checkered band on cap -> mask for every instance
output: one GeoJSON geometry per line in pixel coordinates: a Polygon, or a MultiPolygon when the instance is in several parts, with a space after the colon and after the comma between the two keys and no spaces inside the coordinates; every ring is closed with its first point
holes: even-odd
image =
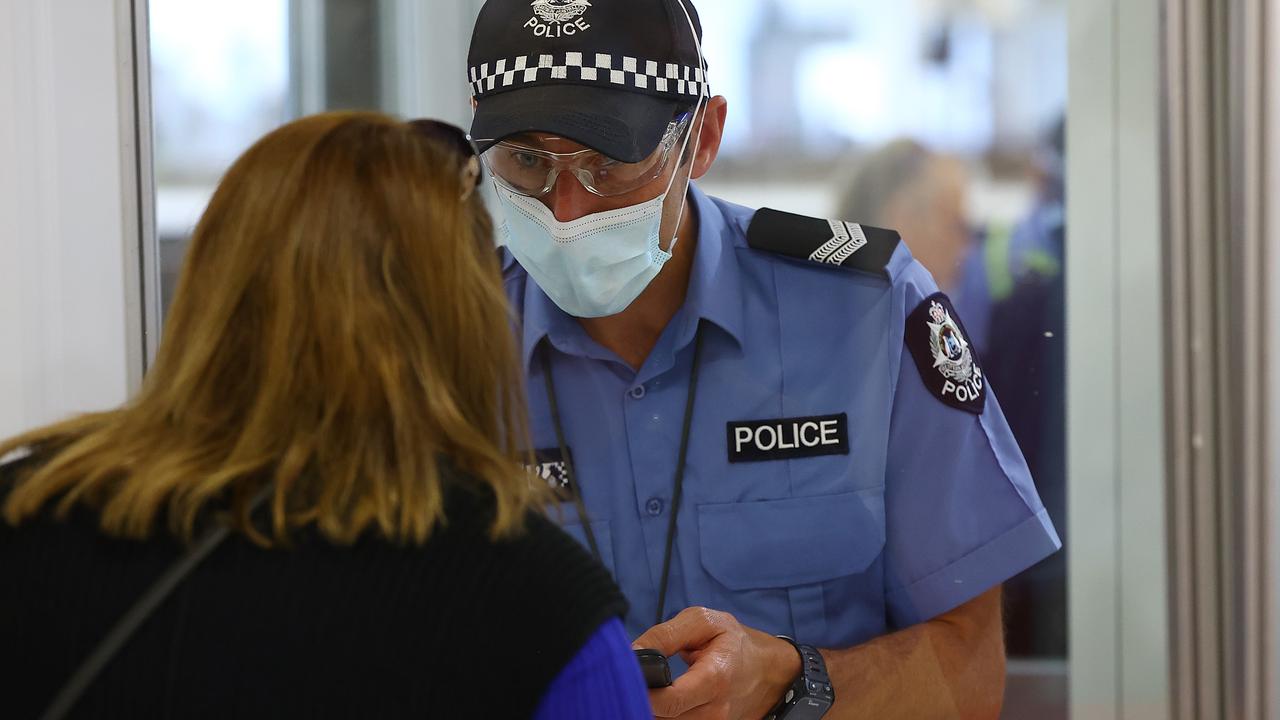
{"type": "Polygon", "coordinates": [[[480,99],[487,95],[528,85],[561,82],[615,88],[626,88],[673,96],[695,98],[708,90],[702,68],[607,54],[595,54],[593,58],[580,52],[567,52],[559,55],[546,54],[521,56],[513,59],[503,59],[470,68],[469,79],[475,98],[480,99]]]}

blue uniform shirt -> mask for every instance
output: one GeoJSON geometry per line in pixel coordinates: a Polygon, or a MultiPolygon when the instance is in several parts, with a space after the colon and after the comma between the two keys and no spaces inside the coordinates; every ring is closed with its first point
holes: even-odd
{"type": "MultiPolygon", "coordinates": [[[[664,620],[695,604],[731,613],[748,626],[822,647],[846,648],[946,613],[1036,563],[1061,546],[993,395],[980,415],[949,407],[927,389],[904,341],[905,318],[937,289],[930,275],[899,244],[885,277],[793,259],[748,247],[745,235],[754,211],[707,197],[695,187],[690,190],[700,226],[688,297],[638,372],[590,338],[576,321],[561,311],[509,257],[505,274],[507,292],[523,324],[521,329],[534,443],[539,451],[558,448],[543,376],[542,353],[549,357],[570,458],[602,557],[631,603],[626,629],[635,638],[654,621],[695,338],[701,325],[703,355],[664,620]],[[814,442],[833,426],[788,424],[788,420],[846,415],[847,453],[730,463],[735,423],[770,420],[794,445],[797,432],[814,442]]],[[[573,503],[566,503],[560,517],[567,532],[585,540],[573,503]]]]}

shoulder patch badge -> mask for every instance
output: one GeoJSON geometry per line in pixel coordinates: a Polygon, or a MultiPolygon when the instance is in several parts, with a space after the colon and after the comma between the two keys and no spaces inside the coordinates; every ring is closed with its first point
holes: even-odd
{"type": "Polygon", "coordinates": [[[904,338],[926,387],[945,404],[977,415],[985,411],[986,385],[976,350],[972,345],[948,297],[942,293],[936,293],[923,301],[907,318],[904,338]]]}
{"type": "Polygon", "coordinates": [[[885,270],[900,240],[897,232],[839,220],[818,219],[765,208],[756,213],[747,232],[748,244],[753,248],[815,263],[848,268],[885,276],[885,270]]]}

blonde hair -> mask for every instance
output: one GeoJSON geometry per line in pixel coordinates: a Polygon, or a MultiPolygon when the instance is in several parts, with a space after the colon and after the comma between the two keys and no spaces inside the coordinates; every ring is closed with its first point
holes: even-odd
{"type": "Polygon", "coordinates": [[[527,429],[520,369],[488,215],[461,175],[465,157],[407,123],[374,113],[327,113],[292,122],[267,135],[242,156],[224,177],[194,233],[154,367],[136,398],[121,409],[72,419],[0,443],[0,457],[29,446],[50,458],[16,480],[2,510],[5,520],[15,526],[54,501],[61,516],[79,503],[97,509],[104,533],[125,537],[146,538],[163,514],[172,533],[190,538],[203,512],[226,509],[234,527],[266,546],[288,542],[289,532],[311,524],[334,542],[349,543],[371,528],[392,541],[422,543],[443,519],[445,486],[452,478],[489,492],[495,501],[494,538],[520,531],[526,512],[543,498],[526,470],[527,429]],[[270,486],[271,539],[249,519],[251,498],[270,486]]]}

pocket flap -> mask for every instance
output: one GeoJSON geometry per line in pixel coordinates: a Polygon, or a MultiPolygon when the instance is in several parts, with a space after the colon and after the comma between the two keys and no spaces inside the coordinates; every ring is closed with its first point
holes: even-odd
{"type": "Polygon", "coordinates": [[[730,589],[780,588],[821,582],[865,571],[881,553],[885,540],[883,487],[848,494],[770,501],[698,505],[702,564],[709,574],[730,589]]]}

